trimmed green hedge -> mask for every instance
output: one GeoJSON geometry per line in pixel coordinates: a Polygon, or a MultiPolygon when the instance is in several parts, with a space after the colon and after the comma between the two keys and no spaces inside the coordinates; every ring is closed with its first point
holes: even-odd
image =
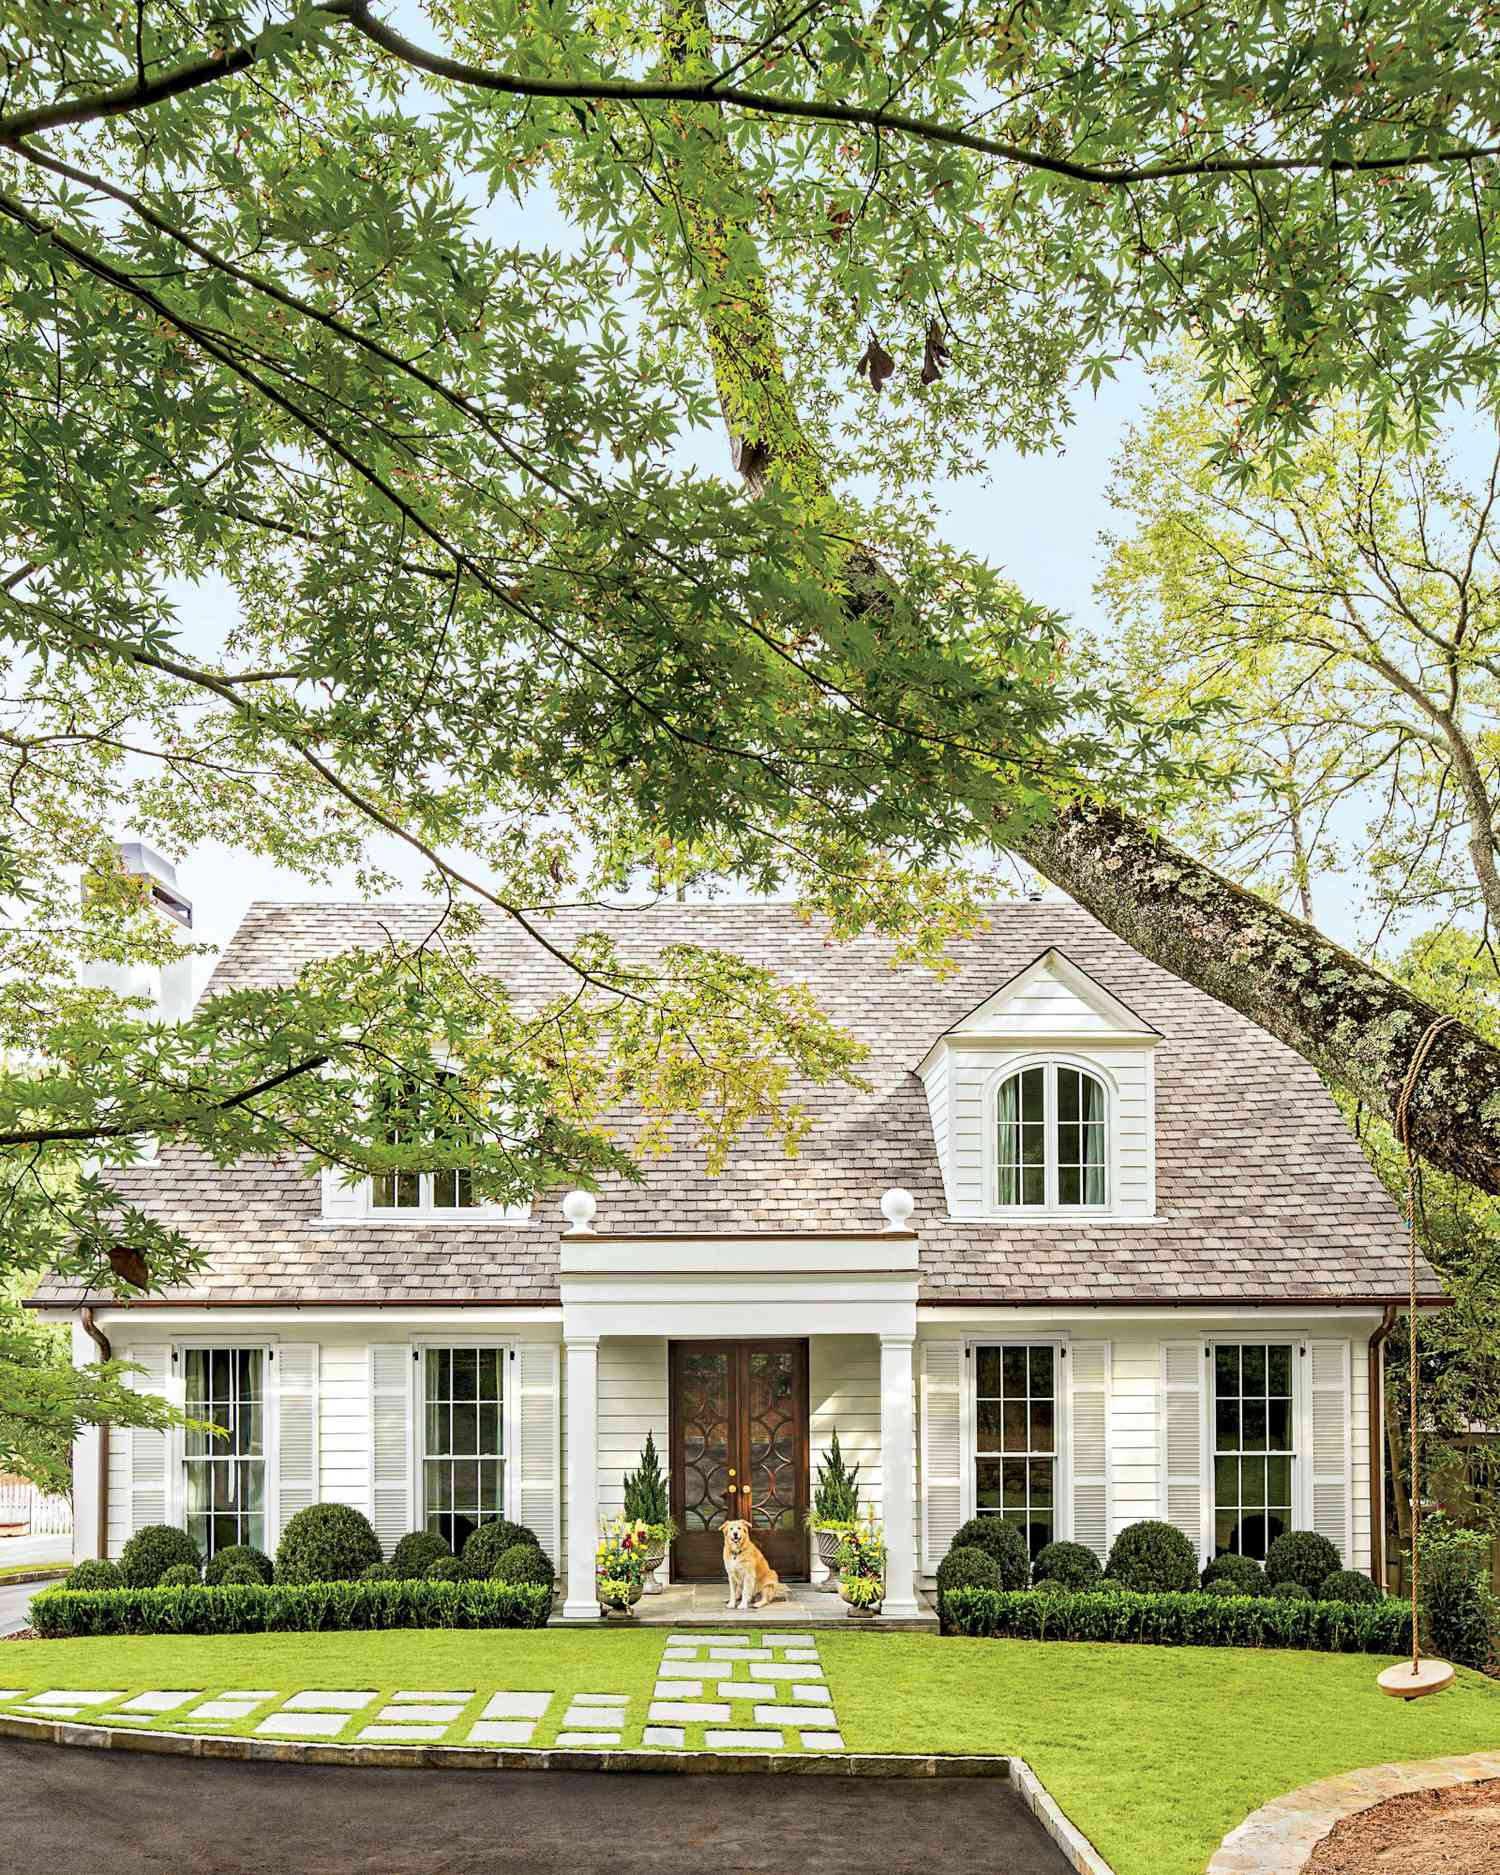
{"type": "Polygon", "coordinates": [[[551,1611],[552,1592],[535,1584],[411,1581],[339,1582],[294,1585],[195,1587],[70,1592],[63,1587],[36,1595],[29,1606],[31,1624],[40,1638],[166,1634],[201,1635],[278,1631],[319,1631],[444,1628],[534,1628],[544,1626],[551,1611]]]}
{"type": "Polygon", "coordinates": [[[1397,1655],[1410,1648],[1409,1607],[1394,1599],[1358,1604],[1201,1592],[1110,1593],[1013,1591],[956,1587],[944,1597],[944,1618],[950,1633],[981,1638],[1009,1637],[1043,1640],[1290,1648],[1397,1655]]]}

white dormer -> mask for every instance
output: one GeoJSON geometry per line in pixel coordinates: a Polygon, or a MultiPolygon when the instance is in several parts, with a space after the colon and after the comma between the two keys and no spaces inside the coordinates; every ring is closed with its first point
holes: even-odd
{"type": "Polygon", "coordinates": [[[1161,1033],[1057,949],[1051,947],[941,1036],[920,1063],[951,1216],[1055,1224],[1154,1216],[1154,1054],[1161,1033]]]}

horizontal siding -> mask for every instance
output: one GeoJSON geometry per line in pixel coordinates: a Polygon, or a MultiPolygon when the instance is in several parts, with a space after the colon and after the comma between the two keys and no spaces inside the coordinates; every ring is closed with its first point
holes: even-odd
{"type": "Polygon", "coordinates": [[[600,1515],[605,1521],[623,1512],[624,1476],[637,1468],[648,1432],[652,1432],[664,1473],[669,1468],[668,1387],[667,1343],[664,1338],[638,1339],[608,1336],[600,1340],[598,1359],[598,1450],[600,1515]]]}
{"type": "Polygon", "coordinates": [[[319,1347],[319,1500],[349,1504],[369,1514],[371,1499],[371,1445],[369,1341],[324,1340],[319,1347]]]}
{"type": "MultiPolygon", "coordinates": [[[[809,1373],[809,1416],[810,1450],[809,1506],[816,1486],[819,1468],[826,1460],[835,1429],[846,1465],[858,1463],[861,1512],[869,1505],[877,1519],[883,1516],[880,1443],[880,1347],[874,1336],[815,1337],[810,1344],[809,1373]]],[[[812,1561],[817,1570],[815,1546],[812,1561]]]]}
{"type": "Polygon", "coordinates": [[[1159,1421],[1161,1344],[1157,1339],[1117,1339],[1112,1344],[1110,1422],[1111,1540],[1126,1524],[1162,1516],[1159,1421]]]}

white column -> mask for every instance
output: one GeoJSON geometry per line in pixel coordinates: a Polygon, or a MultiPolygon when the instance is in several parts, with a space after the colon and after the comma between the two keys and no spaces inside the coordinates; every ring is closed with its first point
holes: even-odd
{"type": "MultiPolygon", "coordinates": [[[[99,1426],[89,1426],[80,1430],[73,1440],[71,1457],[73,1521],[72,1560],[76,1562],[92,1558],[100,1553],[98,1519],[100,1431],[99,1426]]],[[[99,1351],[79,1322],[73,1322],[71,1330],[72,1365],[80,1367],[99,1359],[99,1351]]]]}
{"type": "Polygon", "coordinates": [[[881,1335],[881,1467],[884,1529],[887,1555],[887,1569],[883,1613],[895,1617],[910,1617],[921,1613],[915,1585],[915,1434],[913,1360],[914,1336],[881,1335]]]}
{"type": "Polygon", "coordinates": [[[595,1582],[598,1518],[597,1378],[598,1368],[598,1337],[565,1337],[565,1397],[567,1420],[567,1506],[568,1510],[567,1591],[562,1613],[562,1620],[597,1620],[599,1613],[595,1582]]]}

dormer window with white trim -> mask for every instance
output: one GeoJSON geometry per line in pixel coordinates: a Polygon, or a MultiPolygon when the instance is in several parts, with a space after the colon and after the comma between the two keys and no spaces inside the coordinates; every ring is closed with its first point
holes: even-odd
{"type": "MultiPolygon", "coordinates": [[[[530,1202],[502,1205],[475,1199],[470,1171],[450,1167],[431,1171],[408,1169],[385,1172],[345,1185],[336,1170],[323,1174],[323,1219],[357,1219],[395,1223],[524,1222],[530,1218],[530,1202]]],[[[410,1143],[419,1137],[410,1116],[398,1099],[386,1102],[383,1135],[392,1144],[410,1143]]]]}
{"type": "Polygon", "coordinates": [[[1051,1061],[1022,1067],[1002,1080],[995,1095],[995,1203],[1001,1208],[1104,1209],[1108,1202],[1108,1091],[1099,1077],[1072,1063],[1051,1061]]]}

